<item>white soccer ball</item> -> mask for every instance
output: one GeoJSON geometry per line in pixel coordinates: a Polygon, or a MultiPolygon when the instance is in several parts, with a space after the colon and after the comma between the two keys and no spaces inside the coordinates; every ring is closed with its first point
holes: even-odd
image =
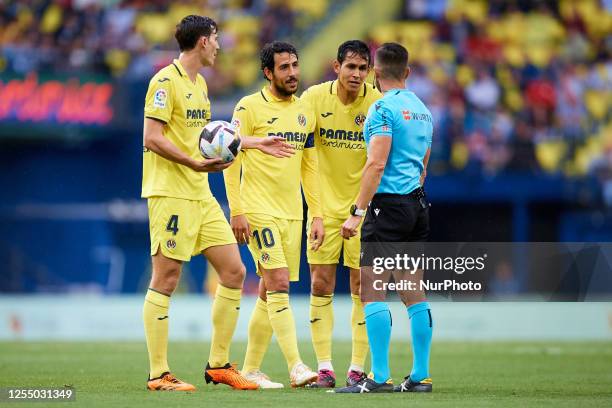
{"type": "Polygon", "coordinates": [[[205,126],[200,135],[199,146],[201,154],[207,159],[220,158],[225,162],[232,162],[237,156],[241,147],[241,140],[234,126],[227,122],[223,121],[212,121],[205,126]]]}

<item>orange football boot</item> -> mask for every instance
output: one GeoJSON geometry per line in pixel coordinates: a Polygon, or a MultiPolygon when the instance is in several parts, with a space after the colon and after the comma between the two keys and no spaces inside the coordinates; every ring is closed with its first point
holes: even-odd
{"type": "Polygon", "coordinates": [[[235,366],[228,363],[225,366],[217,368],[211,368],[208,363],[205,370],[205,380],[207,384],[211,382],[216,385],[220,383],[228,385],[235,389],[242,390],[255,390],[259,388],[258,384],[255,383],[248,380],[242,376],[235,366]]]}
{"type": "Polygon", "coordinates": [[[178,379],[172,374],[169,372],[164,372],[160,377],[148,380],[147,385],[148,390],[155,391],[194,391],[197,389],[193,385],[182,381],[178,379]]]}

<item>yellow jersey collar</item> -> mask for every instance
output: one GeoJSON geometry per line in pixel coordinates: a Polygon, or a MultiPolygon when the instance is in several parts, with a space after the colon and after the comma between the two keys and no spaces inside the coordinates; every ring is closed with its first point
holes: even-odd
{"type": "Polygon", "coordinates": [[[261,91],[261,95],[266,102],[293,102],[298,98],[294,95],[293,94],[290,101],[286,101],[278,98],[272,94],[269,88],[269,86],[264,86],[261,91]]]}
{"type": "Polygon", "coordinates": [[[174,59],[172,63],[172,64],[178,72],[181,77],[188,77],[186,72],[184,68],[182,66],[178,59],[174,59]]]}

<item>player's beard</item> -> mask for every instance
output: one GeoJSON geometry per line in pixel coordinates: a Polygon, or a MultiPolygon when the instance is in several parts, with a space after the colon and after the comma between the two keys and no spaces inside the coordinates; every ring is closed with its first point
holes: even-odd
{"type": "Polygon", "coordinates": [[[298,88],[299,83],[298,79],[294,77],[290,77],[285,81],[279,81],[275,79],[273,83],[278,93],[283,96],[287,97],[292,95],[296,93],[298,88]],[[292,90],[288,88],[288,84],[286,82],[290,80],[290,79],[294,79],[296,81],[296,85],[295,90],[292,90]]]}

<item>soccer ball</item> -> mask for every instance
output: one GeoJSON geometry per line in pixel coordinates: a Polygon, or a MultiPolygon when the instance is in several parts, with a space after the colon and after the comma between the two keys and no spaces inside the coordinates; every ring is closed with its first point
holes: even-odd
{"type": "Polygon", "coordinates": [[[199,146],[201,154],[207,159],[220,158],[226,163],[233,161],[240,151],[241,145],[241,140],[238,135],[235,128],[227,122],[223,121],[212,121],[205,126],[200,135],[199,146]]]}

